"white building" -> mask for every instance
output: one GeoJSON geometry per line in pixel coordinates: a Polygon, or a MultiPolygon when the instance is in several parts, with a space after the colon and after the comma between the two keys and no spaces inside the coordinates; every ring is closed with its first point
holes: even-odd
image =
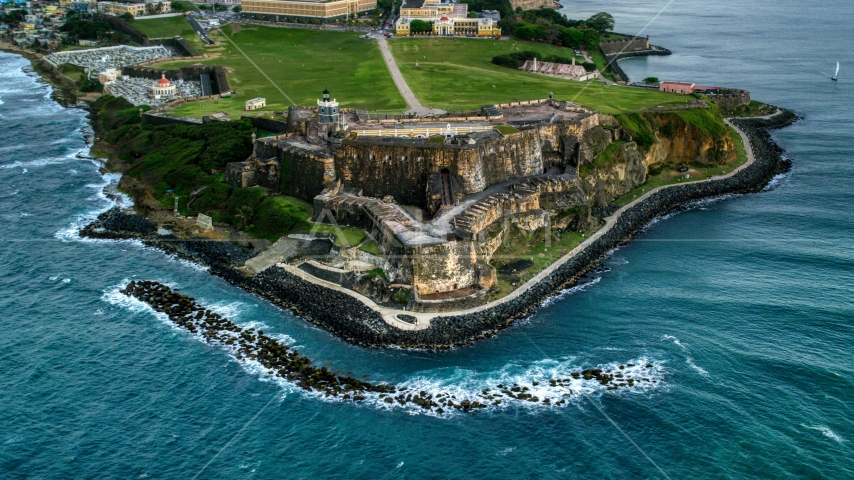
{"type": "Polygon", "coordinates": [[[157,80],[152,86],[152,92],[155,99],[159,99],[165,96],[174,96],[176,91],[176,87],[172,82],[165,78],[165,74],[162,74],[161,79],[157,80]]]}
{"type": "Polygon", "coordinates": [[[245,102],[245,110],[255,110],[266,107],[266,99],[261,97],[256,97],[245,102]]]}

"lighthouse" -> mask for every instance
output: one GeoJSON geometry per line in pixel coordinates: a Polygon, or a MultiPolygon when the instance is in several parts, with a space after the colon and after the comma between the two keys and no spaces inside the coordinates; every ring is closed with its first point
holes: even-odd
{"type": "Polygon", "coordinates": [[[320,123],[331,124],[337,124],[339,117],[339,104],[335,99],[331,99],[329,90],[325,89],[323,92],[323,99],[317,101],[319,118],[320,123]]]}

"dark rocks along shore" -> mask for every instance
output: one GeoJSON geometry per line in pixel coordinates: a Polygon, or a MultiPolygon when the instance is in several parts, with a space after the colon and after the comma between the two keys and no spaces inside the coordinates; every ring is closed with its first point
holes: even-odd
{"type": "Polygon", "coordinates": [[[420,331],[404,331],[388,325],[379,314],[351,296],[303,280],[277,267],[271,267],[255,276],[246,276],[236,268],[253,255],[253,250],[228,242],[176,238],[170,235],[160,236],[156,234],[156,225],[141,216],[124,214],[116,208],[105,213],[81,231],[81,236],[116,239],[139,239],[145,244],[209,267],[211,272],[248,291],[255,293],[352,343],[369,347],[383,347],[396,346],[406,348],[439,349],[468,344],[495,334],[517,319],[527,316],[546,299],[575,284],[581,276],[593,269],[608,252],[626,242],[653,219],[697,201],[732,194],[759,192],[774,176],[790,169],[792,163],[781,156],[782,151],[771,139],[766,129],[785,127],[798,118],[787,110],[769,119],[732,119],[748,135],[753,147],[755,162],[731,177],[675,186],[660,190],[623,213],[613,228],[580,253],[558,268],[551,275],[511,301],[471,314],[433,318],[428,328],[420,331]]]}

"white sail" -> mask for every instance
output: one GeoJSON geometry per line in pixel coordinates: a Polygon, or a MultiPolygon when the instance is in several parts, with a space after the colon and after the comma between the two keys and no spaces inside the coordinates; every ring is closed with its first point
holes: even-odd
{"type": "Polygon", "coordinates": [[[840,66],[839,62],[837,62],[836,72],[835,73],[833,77],[837,77],[839,72],[840,66]]]}

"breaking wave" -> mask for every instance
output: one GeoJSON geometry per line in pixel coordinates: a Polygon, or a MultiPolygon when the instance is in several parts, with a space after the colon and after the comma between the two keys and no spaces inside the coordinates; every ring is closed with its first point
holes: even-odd
{"type": "MultiPolygon", "coordinates": [[[[550,408],[560,408],[592,395],[612,394],[616,395],[639,394],[653,391],[661,386],[665,375],[664,361],[641,356],[623,361],[594,364],[588,364],[574,357],[541,360],[530,363],[509,363],[496,370],[484,372],[458,367],[439,368],[419,373],[396,383],[397,393],[408,397],[404,400],[377,392],[360,392],[363,397],[359,404],[382,410],[393,410],[442,417],[457,415],[461,411],[451,407],[464,401],[480,402],[486,411],[520,410],[532,412],[550,408]],[[447,409],[426,409],[408,400],[412,395],[441,403],[447,409]],[[597,380],[597,375],[611,375],[610,383],[597,380]]],[[[173,322],[166,313],[158,312],[148,304],[120,291],[129,280],[125,279],[121,284],[106,289],[102,296],[102,301],[135,313],[148,312],[175,330],[222,349],[247,372],[266,382],[274,382],[282,388],[284,394],[298,392],[302,395],[326,402],[344,402],[346,398],[331,396],[321,391],[303,389],[294,381],[278,375],[251,356],[240,354],[238,345],[230,345],[220,342],[212,342],[201,333],[192,333],[173,322]]],[[[240,318],[248,305],[241,302],[213,303],[209,309],[223,315],[230,314],[241,328],[268,331],[269,327],[261,322],[239,322],[240,318]]],[[[295,339],[285,334],[269,336],[290,347],[295,347],[295,339]]]]}

